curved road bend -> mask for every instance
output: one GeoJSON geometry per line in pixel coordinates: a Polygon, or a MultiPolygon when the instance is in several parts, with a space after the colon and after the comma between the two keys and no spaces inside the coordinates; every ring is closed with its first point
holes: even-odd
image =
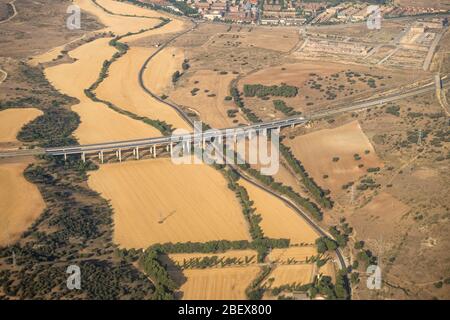
{"type": "Polygon", "coordinates": [[[166,101],[159,96],[155,94],[146,87],[144,83],[143,76],[149,62],[159,53],[171,43],[181,36],[182,36],[196,29],[198,24],[195,20],[191,20],[194,26],[178,34],[171,38],[163,44],[153,53],[147,58],[140,70],[139,73],[138,79],[140,86],[145,92],[158,101],[167,105],[174,109],[182,118],[184,120],[192,127],[194,126],[193,121],[189,117],[182,109],[182,108],[175,104],[168,101],[166,101]]]}
{"type": "MultiPolygon", "coordinates": [[[[235,165],[230,165],[240,176],[242,178],[253,185],[269,193],[277,198],[287,205],[288,207],[292,209],[300,216],[321,236],[325,236],[332,237],[324,231],[315,221],[311,219],[305,211],[288,198],[278,194],[273,191],[272,190],[256,181],[235,165]]],[[[139,73],[139,83],[142,89],[154,98],[172,108],[184,119],[193,127],[193,122],[185,112],[177,105],[162,99],[146,87],[143,80],[143,75],[150,60],[170,43],[179,37],[194,30],[199,25],[194,21],[192,21],[195,26],[179,34],[172,38],[164,44],[146,60],[139,73]]],[[[335,250],[341,269],[346,269],[346,262],[340,249],[335,250]]],[[[351,298],[350,286],[349,291],[351,298]]]]}
{"type": "Polygon", "coordinates": [[[12,1],[8,3],[12,8],[13,10],[13,15],[4,20],[0,21],[0,24],[5,23],[9,21],[15,17],[18,13],[16,8],[14,4],[16,0],[12,0],[12,1]]]}

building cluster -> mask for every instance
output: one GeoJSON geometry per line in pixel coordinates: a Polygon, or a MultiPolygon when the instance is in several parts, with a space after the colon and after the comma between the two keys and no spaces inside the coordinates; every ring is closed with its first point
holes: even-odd
{"type": "Polygon", "coordinates": [[[259,13],[258,0],[187,0],[188,4],[197,9],[199,13],[204,19],[216,21],[221,21],[239,23],[256,23],[259,17],[259,13]]]}
{"type": "MultiPolygon", "coordinates": [[[[310,24],[330,24],[365,21],[373,12],[373,5],[360,3],[345,2],[335,6],[328,6],[324,3],[314,3],[314,6],[305,10],[300,10],[300,15],[309,19],[310,24]]],[[[401,7],[390,5],[378,5],[378,12],[381,17],[386,18],[417,15],[444,12],[446,11],[432,8],[412,7],[401,7]]]]}
{"type": "MultiPolygon", "coordinates": [[[[143,1],[150,2],[179,11],[173,4],[179,2],[184,2],[183,6],[197,10],[199,15],[203,18],[208,20],[239,23],[259,23],[265,25],[292,25],[315,24],[333,24],[364,21],[372,14],[371,5],[367,3],[355,2],[343,2],[333,6],[329,1],[305,2],[301,0],[174,0],[144,0],[143,1]]],[[[446,11],[433,8],[421,7],[401,7],[389,4],[378,6],[380,16],[386,18],[417,15],[435,13],[446,12],[446,11]]]]}

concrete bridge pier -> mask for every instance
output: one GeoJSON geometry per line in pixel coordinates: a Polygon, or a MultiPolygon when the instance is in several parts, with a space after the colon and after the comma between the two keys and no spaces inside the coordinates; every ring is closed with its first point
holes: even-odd
{"type": "Polygon", "coordinates": [[[166,146],[166,151],[169,152],[169,145],[166,146]]]}
{"type": "Polygon", "coordinates": [[[68,154],[64,153],[64,161],[67,161],[67,155],[68,154]]]}
{"type": "Polygon", "coordinates": [[[135,152],[136,160],[139,160],[139,147],[136,147],[135,152]]]}
{"type": "Polygon", "coordinates": [[[116,152],[116,156],[119,160],[120,163],[122,160],[121,149],[118,149],[116,152]]]}
{"type": "Polygon", "coordinates": [[[82,151],[81,158],[84,164],[86,162],[85,153],[83,152],[82,151]]]}
{"type": "Polygon", "coordinates": [[[153,158],[156,158],[156,145],[154,145],[152,149],[153,149],[153,158]]]}
{"type": "Polygon", "coordinates": [[[170,146],[169,150],[170,148],[170,155],[172,158],[173,154],[173,144],[171,141],[170,146]]]}
{"type": "Polygon", "coordinates": [[[202,148],[205,149],[206,147],[206,139],[204,138],[202,138],[202,148]]]}
{"type": "Polygon", "coordinates": [[[104,161],[103,151],[100,151],[99,154],[99,158],[101,163],[102,163],[103,165],[104,161]]]}

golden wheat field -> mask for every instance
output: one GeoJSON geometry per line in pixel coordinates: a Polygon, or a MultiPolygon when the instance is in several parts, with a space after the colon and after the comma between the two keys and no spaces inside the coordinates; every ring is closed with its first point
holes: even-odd
{"type": "Polygon", "coordinates": [[[84,93],[84,89],[90,86],[98,77],[103,61],[110,58],[116,50],[108,44],[109,39],[98,39],[75,49],[69,53],[72,57],[78,60],[70,64],[63,64],[45,69],[45,74],[54,87],[63,93],[79,99],[80,103],[72,107],[73,111],[79,114],[81,122],[74,135],[78,138],[80,143],[92,143],[130,139],[142,138],[151,136],[160,135],[159,131],[148,125],[118,113],[109,108],[104,104],[91,101],[84,93]]]}
{"type": "Polygon", "coordinates": [[[2,222],[0,225],[0,246],[12,243],[20,237],[21,233],[25,231],[42,212],[45,208],[45,204],[37,187],[29,182],[24,178],[23,173],[29,163],[20,162],[18,163],[8,163],[0,164],[0,219],[2,222]]]}
{"type": "Polygon", "coordinates": [[[300,265],[285,265],[277,266],[269,275],[267,279],[264,284],[272,288],[296,283],[297,284],[306,284],[311,283],[314,275],[314,271],[315,265],[309,264],[302,264],[300,265]]]}
{"type": "Polygon", "coordinates": [[[174,165],[171,160],[167,159],[146,160],[102,165],[98,171],[92,172],[89,178],[89,186],[103,195],[106,199],[110,199],[114,209],[114,220],[115,224],[114,239],[120,246],[127,248],[145,248],[154,243],[173,242],[185,242],[190,241],[203,242],[211,240],[250,240],[246,223],[235,195],[228,189],[226,181],[220,173],[211,167],[204,165],[174,165]]]}
{"type": "Polygon", "coordinates": [[[256,212],[261,215],[262,219],[260,224],[266,236],[273,238],[287,238],[291,240],[291,243],[305,243],[312,244],[318,236],[314,229],[309,225],[292,209],[287,206],[280,200],[269,194],[265,191],[242,179],[238,183],[244,187],[247,191],[251,200],[254,201],[254,207],[256,208],[256,212]]]}
{"type": "MultiPolygon", "coordinates": [[[[152,119],[164,121],[172,125],[176,128],[181,128],[188,129],[189,127],[173,109],[155,99],[148,94],[140,87],[138,78],[140,69],[147,59],[156,49],[152,48],[131,47],[128,52],[113,64],[110,69],[110,75],[96,90],[98,97],[109,101],[120,107],[121,109],[129,111],[137,115],[146,117],[152,119]]],[[[158,88],[162,88],[164,85],[172,83],[170,79],[173,72],[169,69],[155,68],[155,64],[150,63],[145,71],[145,82],[149,89],[158,88]]],[[[159,62],[162,65],[171,64],[172,56],[163,54],[159,62]]],[[[172,62],[181,68],[181,63],[178,58],[176,62],[172,62]]],[[[160,132],[155,130],[155,135],[160,136],[160,132]]]]}
{"type": "Polygon", "coordinates": [[[9,142],[13,142],[17,141],[16,137],[22,127],[29,122],[33,120],[37,117],[43,114],[40,110],[33,108],[18,108],[16,109],[9,109],[0,111],[0,143],[9,142]]]}
{"type": "Polygon", "coordinates": [[[232,267],[211,269],[195,270],[185,270],[184,275],[188,280],[181,286],[180,290],[183,294],[182,299],[187,300],[241,300],[246,299],[245,290],[258,274],[260,268],[256,266],[249,267],[232,267]]]}

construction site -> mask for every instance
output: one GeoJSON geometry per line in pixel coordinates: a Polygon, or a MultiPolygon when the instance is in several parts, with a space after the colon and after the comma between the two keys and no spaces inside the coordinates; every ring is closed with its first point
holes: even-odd
{"type": "Polygon", "coordinates": [[[429,70],[432,57],[441,38],[445,30],[440,19],[434,19],[429,21],[418,21],[404,24],[402,28],[398,29],[376,30],[367,30],[367,33],[385,33],[384,36],[376,35],[372,38],[368,37],[361,38],[351,34],[335,34],[324,32],[320,29],[321,32],[313,32],[314,28],[303,30],[304,41],[299,47],[295,54],[298,58],[318,60],[326,60],[369,65],[384,65],[396,68],[421,69],[425,71],[429,70]],[[384,39],[390,39],[388,42],[384,39]]]}

